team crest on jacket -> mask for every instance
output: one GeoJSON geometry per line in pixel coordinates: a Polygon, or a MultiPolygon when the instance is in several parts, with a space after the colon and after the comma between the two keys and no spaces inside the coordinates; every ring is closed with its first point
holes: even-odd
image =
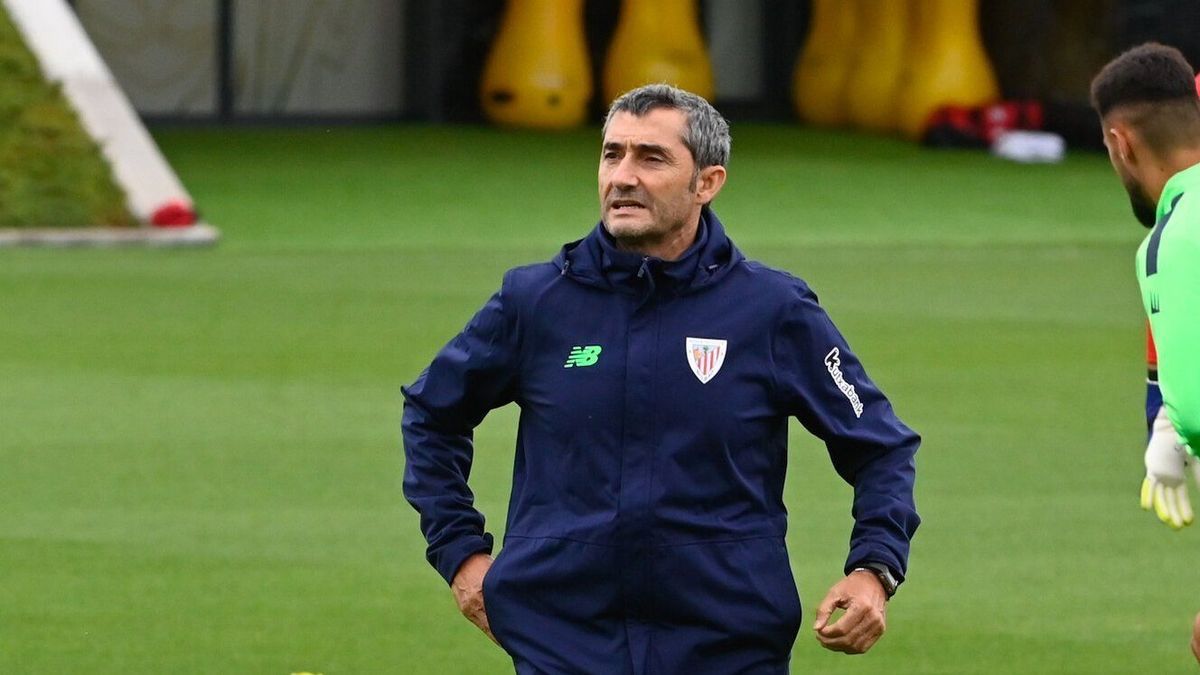
{"type": "Polygon", "coordinates": [[[692,371],[702,384],[711,380],[721,368],[727,353],[727,340],[720,339],[687,337],[685,341],[686,356],[692,371]]]}

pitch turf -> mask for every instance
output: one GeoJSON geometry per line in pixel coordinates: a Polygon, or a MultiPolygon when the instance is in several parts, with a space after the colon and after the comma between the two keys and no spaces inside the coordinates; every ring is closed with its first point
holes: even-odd
{"type": "MultiPolygon", "coordinates": [[[[387,129],[166,131],[157,137],[210,220],[223,228],[223,244],[208,251],[0,250],[0,672],[249,673],[505,673],[508,660],[459,617],[444,585],[424,561],[416,517],[400,497],[399,390],[492,292],[505,268],[550,256],[561,242],[582,236],[595,219],[596,131],[547,136],[482,130],[408,127],[387,129]]],[[[731,179],[716,208],[746,252],[809,280],[900,412],[927,439],[919,456],[918,502],[925,521],[915,543],[909,581],[890,608],[889,633],[869,656],[849,658],[820,651],[806,625],[826,588],[839,577],[849,526],[850,490],[834,475],[822,448],[796,427],[788,485],[793,563],[808,613],[793,656],[798,673],[1193,673],[1187,646],[1191,618],[1200,607],[1196,561],[1200,529],[1173,534],[1135,506],[1141,473],[1142,326],[1131,262],[1140,232],[1102,155],[1080,155],[1058,166],[1024,168],[975,153],[927,152],[899,142],[793,129],[736,125],[731,179]]],[[[516,412],[503,408],[480,428],[473,485],[495,531],[502,530],[516,412]]]]}

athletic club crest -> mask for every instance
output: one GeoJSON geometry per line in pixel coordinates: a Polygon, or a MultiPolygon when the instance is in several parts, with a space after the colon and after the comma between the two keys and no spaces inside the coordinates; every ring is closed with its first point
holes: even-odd
{"type": "Polygon", "coordinates": [[[722,339],[686,337],[685,344],[687,359],[692,371],[702,384],[706,383],[712,379],[720,369],[726,356],[727,350],[727,341],[722,339]]]}

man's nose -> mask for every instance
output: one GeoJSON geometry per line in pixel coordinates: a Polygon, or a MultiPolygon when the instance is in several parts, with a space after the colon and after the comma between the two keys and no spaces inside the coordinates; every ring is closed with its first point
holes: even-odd
{"type": "Polygon", "coordinates": [[[638,180],[635,163],[633,158],[627,155],[623,157],[614,169],[610,177],[613,185],[620,188],[633,187],[637,186],[638,180]]]}

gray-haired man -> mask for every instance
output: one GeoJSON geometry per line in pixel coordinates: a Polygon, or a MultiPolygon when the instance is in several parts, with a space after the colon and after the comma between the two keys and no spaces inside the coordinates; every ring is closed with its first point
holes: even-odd
{"type": "Polygon", "coordinates": [[[918,436],[899,421],[806,285],[793,276],[744,259],[708,206],[725,184],[730,143],[727,122],[702,98],[661,84],[630,91],[614,103],[606,120],[598,173],[601,221],[588,237],[567,245],[553,261],[511,270],[499,291],[405,393],[406,496],[420,513],[430,561],[451,585],[463,613],[507,650],[520,673],[785,673],[802,614],[784,543],[787,513],[782,500],[789,415],[826,442],[837,471],[855,487],[854,526],[845,573],[816,611],[816,638],[829,649],[860,654],[884,631],[885,602],[904,575],[910,540],[918,524],[912,492],[918,436]],[[471,431],[490,409],[512,401],[522,407],[504,549],[492,564],[491,543],[466,481],[471,461],[471,431]],[[840,606],[847,614],[831,624],[829,615],[840,606]]]}

